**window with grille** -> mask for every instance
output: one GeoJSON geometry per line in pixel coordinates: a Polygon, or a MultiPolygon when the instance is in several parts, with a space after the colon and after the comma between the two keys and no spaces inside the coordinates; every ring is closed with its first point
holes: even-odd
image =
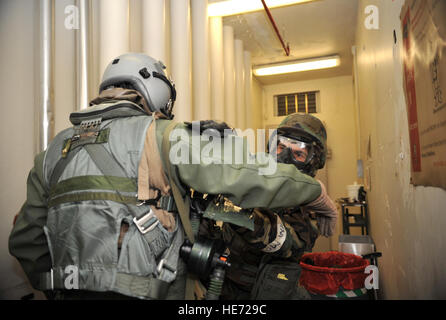
{"type": "Polygon", "coordinates": [[[308,92],[287,94],[279,95],[275,96],[276,116],[284,116],[298,112],[301,113],[317,113],[319,109],[318,104],[318,99],[319,93],[317,90],[312,92],[308,92]]]}

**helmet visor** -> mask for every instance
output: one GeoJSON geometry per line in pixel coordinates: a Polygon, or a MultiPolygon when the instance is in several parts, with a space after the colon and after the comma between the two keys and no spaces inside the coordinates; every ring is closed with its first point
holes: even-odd
{"type": "Polygon", "coordinates": [[[311,157],[313,146],[312,144],[306,142],[291,138],[282,136],[278,136],[277,143],[277,147],[276,152],[278,156],[284,152],[288,151],[292,158],[292,161],[296,163],[306,163],[311,157]]]}

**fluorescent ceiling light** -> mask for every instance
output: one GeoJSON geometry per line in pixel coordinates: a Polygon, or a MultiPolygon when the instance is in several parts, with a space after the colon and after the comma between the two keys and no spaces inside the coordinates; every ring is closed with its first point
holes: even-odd
{"type": "MultiPolygon", "coordinates": [[[[264,9],[263,5],[261,0],[222,0],[224,1],[213,2],[209,2],[208,7],[208,16],[212,17],[215,16],[226,16],[239,14],[262,10],[264,9]]],[[[290,5],[313,1],[315,0],[267,0],[266,3],[269,8],[273,8],[290,5]]]]}
{"type": "Polygon", "coordinates": [[[256,76],[263,76],[290,73],[306,71],[323,69],[336,67],[340,65],[340,57],[337,55],[329,57],[288,62],[279,64],[267,65],[255,67],[253,71],[256,76]]]}

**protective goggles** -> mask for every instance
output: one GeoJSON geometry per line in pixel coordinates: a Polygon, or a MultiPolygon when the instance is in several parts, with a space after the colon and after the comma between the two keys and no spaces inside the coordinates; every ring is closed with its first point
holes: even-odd
{"type": "Polygon", "coordinates": [[[313,144],[309,143],[299,140],[287,137],[282,136],[278,136],[277,140],[277,144],[276,153],[278,158],[282,158],[281,155],[287,154],[291,161],[295,163],[300,163],[305,164],[310,161],[313,155],[313,144]]]}

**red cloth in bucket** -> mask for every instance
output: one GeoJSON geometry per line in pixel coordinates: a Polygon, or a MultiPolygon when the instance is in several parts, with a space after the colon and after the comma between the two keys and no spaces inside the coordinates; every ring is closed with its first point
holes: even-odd
{"type": "Polygon", "coordinates": [[[370,264],[368,260],[356,255],[333,251],[335,252],[312,253],[302,256],[300,264],[302,268],[302,272],[300,278],[300,284],[306,288],[310,292],[314,294],[329,295],[333,295],[337,293],[341,287],[346,290],[354,290],[364,288],[365,280],[368,275],[364,273],[366,267],[370,264]]]}

